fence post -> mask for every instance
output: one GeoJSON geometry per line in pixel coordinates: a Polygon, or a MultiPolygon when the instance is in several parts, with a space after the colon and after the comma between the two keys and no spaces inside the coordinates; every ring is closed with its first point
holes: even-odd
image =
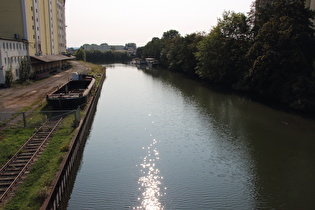
{"type": "Polygon", "coordinates": [[[24,128],[26,128],[26,116],[24,111],[23,114],[22,112],[23,118],[24,128]]]}
{"type": "Polygon", "coordinates": [[[76,128],[79,124],[80,116],[80,108],[77,108],[75,112],[74,111],[75,121],[75,126],[76,128]]]}

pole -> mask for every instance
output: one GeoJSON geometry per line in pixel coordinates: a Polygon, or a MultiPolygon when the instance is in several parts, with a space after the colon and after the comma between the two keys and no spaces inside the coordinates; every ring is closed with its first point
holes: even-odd
{"type": "Polygon", "coordinates": [[[24,128],[26,128],[26,117],[25,112],[21,113],[23,114],[23,118],[24,128]]]}

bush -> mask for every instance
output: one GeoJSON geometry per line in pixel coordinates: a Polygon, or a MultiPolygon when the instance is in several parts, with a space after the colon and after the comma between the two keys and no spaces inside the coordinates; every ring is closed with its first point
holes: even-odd
{"type": "Polygon", "coordinates": [[[13,82],[13,76],[12,69],[10,66],[10,69],[6,71],[5,78],[5,86],[7,87],[11,87],[13,82]]]}

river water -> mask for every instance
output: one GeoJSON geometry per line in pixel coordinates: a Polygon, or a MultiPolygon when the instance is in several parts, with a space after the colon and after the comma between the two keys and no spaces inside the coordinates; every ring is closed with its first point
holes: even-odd
{"type": "Polygon", "coordinates": [[[200,82],[189,79],[182,75],[162,70],[141,70],[135,67],[121,64],[107,65],[107,74],[95,116],[68,204],[68,209],[273,209],[311,209],[315,207],[315,121],[295,115],[282,112],[233,94],[218,92],[200,82]]]}

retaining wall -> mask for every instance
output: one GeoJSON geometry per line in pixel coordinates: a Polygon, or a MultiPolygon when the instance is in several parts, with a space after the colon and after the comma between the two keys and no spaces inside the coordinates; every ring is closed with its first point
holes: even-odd
{"type": "Polygon", "coordinates": [[[87,108],[87,112],[85,116],[81,121],[79,125],[77,133],[73,138],[71,142],[69,151],[63,162],[60,170],[56,177],[57,177],[49,196],[45,201],[40,209],[43,210],[54,210],[58,209],[61,203],[63,197],[67,192],[67,184],[70,182],[72,169],[74,170],[77,158],[81,156],[79,155],[80,151],[80,147],[86,140],[86,135],[89,130],[94,117],[95,112],[98,101],[106,75],[106,69],[101,79],[95,95],[90,103],[87,108]]]}

